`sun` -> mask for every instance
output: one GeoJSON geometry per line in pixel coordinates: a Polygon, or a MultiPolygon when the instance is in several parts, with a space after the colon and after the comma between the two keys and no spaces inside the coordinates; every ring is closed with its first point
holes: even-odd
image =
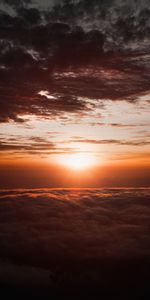
{"type": "Polygon", "coordinates": [[[83,170],[93,166],[95,163],[95,159],[91,155],[83,154],[72,154],[68,155],[64,157],[63,157],[62,161],[63,165],[64,165],[74,170],[83,170]]]}

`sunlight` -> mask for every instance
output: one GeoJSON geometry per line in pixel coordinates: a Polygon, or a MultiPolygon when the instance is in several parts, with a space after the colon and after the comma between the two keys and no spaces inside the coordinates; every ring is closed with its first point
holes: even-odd
{"type": "Polygon", "coordinates": [[[87,168],[92,167],[96,162],[94,157],[86,154],[81,154],[77,153],[79,154],[71,154],[64,157],[63,157],[61,161],[62,161],[63,165],[67,166],[75,170],[83,170],[87,168]]]}

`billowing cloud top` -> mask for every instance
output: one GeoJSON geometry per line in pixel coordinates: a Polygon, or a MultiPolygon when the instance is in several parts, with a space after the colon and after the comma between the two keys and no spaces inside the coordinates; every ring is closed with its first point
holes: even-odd
{"type": "MultiPolygon", "coordinates": [[[[48,282],[48,276],[44,269],[48,271],[51,275],[49,279],[49,284],[55,284],[60,288],[63,284],[70,285],[82,285],[86,284],[86,290],[94,284],[98,285],[98,290],[101,286],[100,292],[106,291],[105,286],[114,285],[117,289],[121,288],[121,284],[125,285],[125,291],[127,291],[126,283],[130,281],[132,289],[137,282],[142,286],[147,275],[145,266],[149,261],[150,250],[149,239],[149,189],[55,189],[35,189],[33,190],[4,190],[0,192],[0,255],[3,260],[2,269],[7,268],[7,276],[12,273],[12,267],[7,266],[9,261],[14,263],[13,274],[14,274],[12,282],[16,281],[20,282],[22,277],[17,279],[18,274],[24,278],[27,284],[26,276],[31,281],[30,276],[37,279],[37,285],[40,280],[48,282]],[[26,264],[26,268],[22,270],[23,266],[19,269],[18,264],[26,264]],[[38,267],[30,270],[27,266],[38,267]],[[5,259],[7,264],[3,266],[5,259]]],[[[0,270],[0,278],[3,277],[0,270]]]]}

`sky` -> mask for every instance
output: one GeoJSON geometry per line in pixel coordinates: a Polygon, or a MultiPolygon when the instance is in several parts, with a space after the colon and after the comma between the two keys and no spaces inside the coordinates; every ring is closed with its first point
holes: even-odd
{"type": "Polygon", "coordinates": [[[149,158],[150,140],[149,136],[150,120],[150,90],[149,86],[150,78],[150,56],[149,49],[150,27],[150,4],[148,0],[107,0],[103,1],[91,0],[34,1],[30,0],[0,0],[0,166],[0,188],[33,187],[57,187],[80,186],[84,187],[115,186],[148,186],[150,175],[150,162],[149,158]]]}

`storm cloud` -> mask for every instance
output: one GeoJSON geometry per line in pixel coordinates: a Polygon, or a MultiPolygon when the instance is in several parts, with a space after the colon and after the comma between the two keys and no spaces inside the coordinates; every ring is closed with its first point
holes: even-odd
{"type": "MultiPolygon", "coordinates": [[[[7,122],[11,120],[23,123],[25,115],[35,115],[47,118],[61,118],[64,113],[70,114],[74,113],[82,117],[89,112],[88,102],[83,98],[100,100],[105,99],[135,101],[139,95],[147,93],[149,89],[150,72],[149,65],[149,2],[145,1],[104,1],[53,1],[39,7],[38,3],[33,5],[32,1],[3,1],[0,13],[0,87],[1,95],[0,99],[1,111],[0,122],[7,122]],[[43,90],[47,92],[54,98],[48,99],[38,93],[43,90]]],[[[95,108],[90,107],[90,111],[95,108]]]]}

